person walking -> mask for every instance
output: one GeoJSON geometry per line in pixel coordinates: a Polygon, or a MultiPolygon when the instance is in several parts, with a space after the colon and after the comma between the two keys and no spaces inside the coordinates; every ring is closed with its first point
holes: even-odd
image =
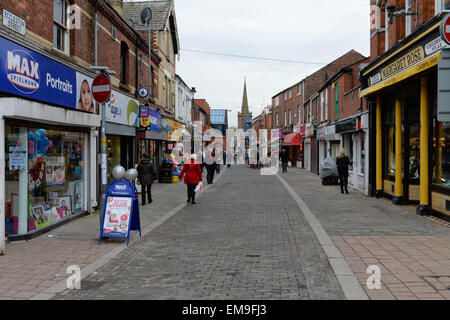
{"type": "Polygon", "coordinates": [[[289,160],[289,155],[286,150],[287,149],[282,149],[280,157],[282,164],[283,173],[287,172],[287,166],[290,159],[289,160]]]}
{"type": "Polygon", "coordinates": [[[346,155],[344,150],[342,148],[339,155],[336,159],[336,164],[338,171],[341,190],[342,195],[343,194],[345,189],[346,194],[349,194],[348,189],[348,187],[349,165],[352,163],[347,155],[346,155]]]}
{"type": "Polygon", "coordinates": [[[146,203],[146,194],[148,199],[148,204],[153,202],[151,194],[151,188],[156,176],[155,170],[153,165],[148,155],[144,154],[142,159],[137,168],[138,176],[139,181],[141,185],[142,205],[144,206],[146,203]]]}
{"type": "Polygon", "coordinates": [[[206,166],[207,172],[207,183],[209,184],[213,184],[214,175],[216,171],[216,164],[217,166],[215,159],[215,151],[213,150],[211,154],[211,160],[209,160],[214,162],[210,164],[208,164],[208,159],[207,162],[206,166]]]}
{"type": "Polygon", "coordinates": [[[195,199],[195,189],[198,184],[202,181],[202,174],[199,162],[197,160],[197,156],[193,153],[190,158],[184,165],[179,177],[180,181],[184,176],[184,182],[187,186],[188,203],[192,201],[192,204],[196,204],[195,199]]]}

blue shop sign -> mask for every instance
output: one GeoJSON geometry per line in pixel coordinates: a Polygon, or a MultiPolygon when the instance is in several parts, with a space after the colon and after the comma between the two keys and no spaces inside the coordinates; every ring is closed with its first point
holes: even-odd
{"type": "Polygon", "coordinates": [[[0,37],[0,91],[48,103],[89,112],[94,112],[94,104],[91,93],[92,78],[84,75],[66,66],[4,38],[0,37]]]}
{"type": "Polygon", "coordinates": [[[160,131],[161,129],[161,113],[157,111],[150,109],[149,110],[149,114],[151,125],[150,127],[151,131],[160,131]]]}

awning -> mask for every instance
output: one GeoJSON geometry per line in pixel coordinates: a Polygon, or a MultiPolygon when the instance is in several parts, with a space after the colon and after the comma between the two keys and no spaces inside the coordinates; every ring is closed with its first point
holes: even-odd
{"type": "Polygon", "coordinates": [[[287,135],[286,135],[283,141],[283,146],[287,146],[300,145],[302,144],[302,137],[300,133],[292,133],[287,135]]]}

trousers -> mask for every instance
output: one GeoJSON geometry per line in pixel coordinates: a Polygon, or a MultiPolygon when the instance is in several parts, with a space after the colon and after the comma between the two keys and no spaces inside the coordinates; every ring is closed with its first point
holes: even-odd
{"type": "Polygon", "coordinates": [[[194,191],[197,185],[195,184],[187,184],[187,189],[188,201],[195,201],[195,191],[194,191]]]}
{"type": "Polygon", "coordinates": [[[152,184],[148,184],[150,185],[142,185],[141,196],[142,194],[142,204],[145,205],[146,203],[146,195],[148,199],[149,204],[151,202],[152,202],[151,190],[152,184]]]}
{"type": "Polygon", "coordinates": [[[348,174],[339,174],[339,178],[341,190],[341,192],[344,192],[344,187],[346,192],[348,189],[348,174]]]}

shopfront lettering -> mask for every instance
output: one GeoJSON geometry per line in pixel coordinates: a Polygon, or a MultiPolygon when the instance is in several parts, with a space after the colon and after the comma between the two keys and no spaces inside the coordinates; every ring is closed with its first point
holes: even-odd
{"type": "Polygon", "coordinates": [[[7,77],[10,82],[20,91],[24,93],[31,93],[38,89],[40,84],[39,79],[39,64],[29,55],[22,51],[23,56],[17,51],[7,51],[7,70],[8,74],[7,77]]]}
{"type": "Polygon", "coordinates": [[[387,66],[381,70],[382,80],[384,80],[406,69],[423,60],[426,57],[422,45],[414,50],[387,66]]]}
{"type": "Polygon", "coordinates": [[[73,89],[72,85],[68,80],[64,81],[63,81],[58,77],[57,79],[52,77],[53,76],[49,73],[47,73],[46,80],[46,84],[47,86],[51,86],[54,89],[65,92],[71,94],[73,93],[73,89]]]}

